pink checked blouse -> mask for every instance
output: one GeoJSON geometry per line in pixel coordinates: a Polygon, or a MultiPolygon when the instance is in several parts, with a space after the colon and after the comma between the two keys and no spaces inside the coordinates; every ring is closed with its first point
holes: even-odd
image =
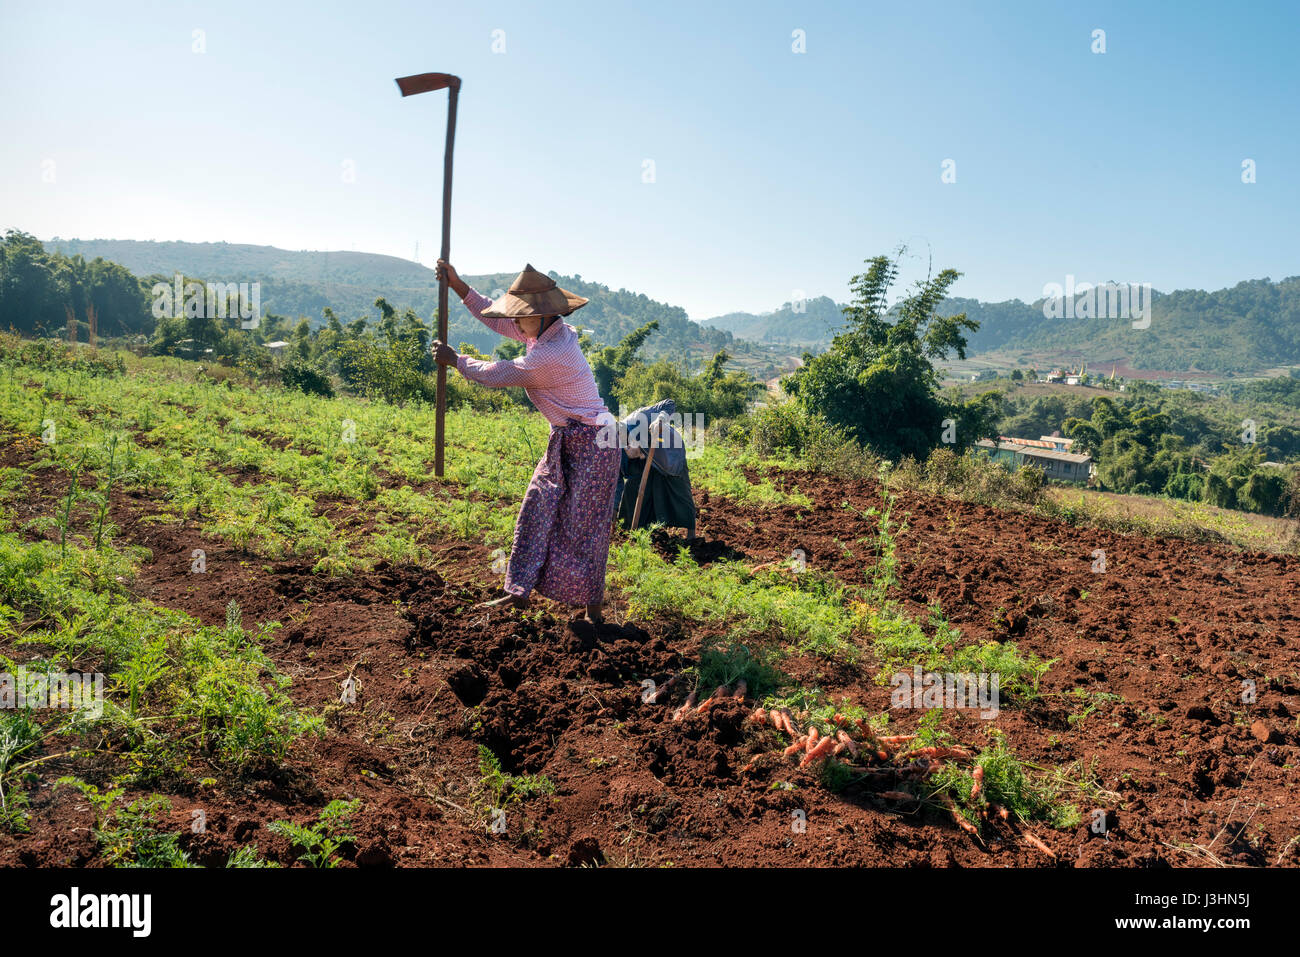
{"type": "Polygon", "coordinates": [[[578,330],[563,321],[553,323],[535,339],[525,338],[509,319],[484,317],[482,313],[493,301],[471,288],[461,300],[475,317],[499,334],[525,343],[525,354],[512,360],[488,361],[460,355],[457,369],[468,379],[493,388],[516,386],[523,387],[531,401],[553,426],[562,427],[573,419],[589,425],[601,424],[610,419],[610,415],[601,399],[590,367],[578,344],[578,330]]]}

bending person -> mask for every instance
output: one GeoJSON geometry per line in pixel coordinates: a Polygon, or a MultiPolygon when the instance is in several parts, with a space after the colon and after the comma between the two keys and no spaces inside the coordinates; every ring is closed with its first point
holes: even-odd
{"type": "Polygon", "coordinates": [[[615,512],[622,526],[630,528],[634,517],[637,496],[646,465],[648,448],[653,444],[654,450],[637,526],[643,528],[656,523],[669,527],[685,529],[687,541],[695,538],[695,511],[684,444],[681,434],[667,420],[676,410],[674,399],[666,399],[656,404],[637,410],[620,423],[620,432],[626,436],[620,462],[618,489],[615,494],[615,512]]]}

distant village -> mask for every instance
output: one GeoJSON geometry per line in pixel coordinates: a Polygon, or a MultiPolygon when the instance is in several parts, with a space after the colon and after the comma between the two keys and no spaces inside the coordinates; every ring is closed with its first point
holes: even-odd
{"type": "MultiPolygon", "coordinates": [[[[1054,384],[1072,386],[1110,387],[1125,392],[1125,378],[1115,376],[1117,367],[1113,366],[1109,375],[1098,375],[1087,371],[1085,362],[1079,368],[1056,368],[1041,377],[1031,370],[1032,381],[1039,384],[1054,384]]],[[[1220,390],[1214,384],[1193,380],[1156,378],[1145,380],[1163,388],[1188,390],[1209,395],[1218,395],[1220,390]]],[[[984,370],[970,375],[970,381],[974,382],[994,380],[1000,376],[995,370],[984,370]]]]}
{"type": "MultiPolygon", "coordinates": [[[[1092,485],[1095,474],[1095,463],[1091,455],[1071,452],[1074,439],[1061,436],[1059,432],[1036,439],[999,435],[996,442],[990,439],[979,440],[973,447],[1012,470],[1028,465],[1040,468],[1048,479],[1074,483],[1092,485]]],[[[1032,381],[1041,384],[1102,387],[1125,391],[1125,379],[1116,377],[1116,366],[1107,377],[1088,373],[1085,362],[1077,368],[1056,368],[1041,377],[1031,371],[1032,381]]],[[[1216,396],[1219,391],[1217,387],[1204,382],[1174,379],[1154,379],[1149,381],[1163,388],[1184,389],[1216,396]]],[[[999,377],[992,369],[971,375],[971,381],[985,381],[999,377]]]]}

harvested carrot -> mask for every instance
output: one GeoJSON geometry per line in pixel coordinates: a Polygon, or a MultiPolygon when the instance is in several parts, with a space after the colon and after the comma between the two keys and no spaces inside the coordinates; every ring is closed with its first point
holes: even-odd
{"type": "Polygon", "coordinates": [[[749,715],[749,720],[760,725],[765,725],[767,722],[767,712],[760,705],[749,715]]]}
{"type": "Polygon", "coordinates": [[[982,766],[976,766],[972,773],[974,781],[971,793],[971,800],[974,801],[979,794],[981,789],[984,775],[984,770],[982,766]]]}
{"type": "Polygon", "coordinates": [[[791,720],[790,715],[787,709],[781,709],[777,714],[779,721],[779,725],[788,733],[793,737],[799,735],[791,720]]]}
{"type": "Polygon", "coordinates": [[[706,712],[717,703],[724,698],[729,696],[727,686],[718,686],[712,695],[702,703],[695,709],[695,713],[702,714],[706,712]]]}
{"type": "Polygon", "coordinates": [[[897,791],[886,791],[880,793],[880,797],[890,800],[901,801],[907,801],[916,800],[916,796],[907,792],[897,791]]]}
{"type": "Polygon", "coordinates": [[[883,753],[884,749],[871,726],[863,719],[857,719],[856,724],[863,735],[865,740],[875,751],[879,752],[882,760],[886,759],[887,755],[883,753]]]}
{"type": "Polygon", "coordinates": [[[1055,860],[1056,855],[1049,847],[1029,831],[1025,831],[1021,834],[1031,845],[1039,849],[1055,860]]]}
{"type": "Polygon", "coordinates": [[[810,726],[808,733],[808,745],[809,749],[816,745],[819,739],[820,734],[816,726],[810,726]]]}
{"type": "Polygon", "coordinates": [[[952,802],[951,799],[946,799],[946,803],[953,819],[961,828],[979,839],[979,830],[963,816],[952,802]]]}
{"type": "Polygon", "coordinates": [[[827,735],[817,744],[809,750],[800,763],[800,768],[815,760],[829,756],[835,745],[835,739],[827,735]]]}
{"type": "Polygon", "coordinates": [[[747,681],[743,678],[738,681],[733,697],[739,700],[743,701],[747,692],[747,681]]]}
{"type": "Polygon", "coordinates": [[[859,746],[845,731],[840,730],[836,736],[841,745],[841,749],[846,750],[854,757],[859,756],[859,746]]]}
{"type": "Polygon", "coordinates": [[[788,758],[804,748],[807,738],[806,736],[801,736],[783,751],[783,757],[788,758]]]}
{"type": "Polygon", "coordinates": [[[896,735],[892,736],[882,737],[876,739],[881,745],[895,745],[905,743],[915,739],[916,735],[896,735]]]}
{"type": "Polygon", "coordinates": [[[693,690],[688,696],[685,702],[673,715],[673,721],[679,721],[694,707],[697,697],[697,693],[693,690]]]}
{"type": "Polygon", "coordinates": [[[965,760],[973,758],[971,753],[961,748],[955,747],[929,746],[909,752],[907,756],[914,758],[920,757],[933,758],[951,758],[965,760]]]}
{"type": "Polygon", "coordinates": [[[671,677],[665,682],[659,685],[651,695],[647,699],[648,703],[657,703],[677,682],[683,673],[679,672],[671,677]]]}
{"type": "Polygon", "coordinates": [[[991,807],[1001,819],[1005,821],[1009,819],[1009,812],[1006,808],[996,804],[990,804],[991,807]]]}

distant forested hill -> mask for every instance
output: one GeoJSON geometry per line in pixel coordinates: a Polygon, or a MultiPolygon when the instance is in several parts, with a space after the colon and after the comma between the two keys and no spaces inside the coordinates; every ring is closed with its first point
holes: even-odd
{"type": "Polygon", "coordinates": [[[1077,350],[1088,358],[1105,359],[1123,356],[1134,369],[1149,369],[1240,373],[1300,363],[1300,275],[1275,282],[1265,279],[1244,281],[1232,287],[1215,291],[1187,290],[1153,294],[1150,327],[1136,330],[1129,320],[1114,318],[1045,318],[1041,301],[1029,305],[1017,300],[989,305],[966,299],[951,300],[947,307],[981,321],[981,328],[969,338],[972,354],[1000,349],[1041,350],[1077,350]]]}
{"type": "Polygon", "coordinates": [[[796,310],[794,303],[787,302],[774,312],[762,314],[739,312],[704,320],[705,326],[726,331],[737,337],[757,342],[785,344],[819,349],[825,347],[844,325],[843,308],[826,295],[803,301],[796,310]]]}
{"type": "MultiPolygon", "coordinates": [[[[1123,359],[1135,369],[1249,373],[1268,368],[1300,364],[1300,275],[1279,281],[1251,280],[1217,291],[1184,290],[1154,295],[1150,328],[1134,330],[1127,319],[1045,319],[1041,302],[1006,301],[993,304],[954,297],[941,308],[948,313],[964,311],[981,326],[969,339],[968,356],[998,350],[1075,352],[1091,362],[1123,359]]],[[[364,315],[377,318],[374,300],[381,295],[400,311],[409,307],[428,320],[436,310],[437,284],[433,269],[400,258],[360,252],[308,252],[237,244],[53,239],[45,248],[120,263],[141,279],[154,274],[169,277],[175,270],[207,281],[260,281],[263,310],[283,316],[305,316],[317,325],[328,305],[345,321],[364,315]]],[[[573,320],[610,345],[646,321],[657,320],[660,328],[646,342],[645,353],[649,358],[669,357],[697,364],[723,347],[751,372],[764,378],[793,349],[823,350],[842,326],[841,307],[825,296],[807,300],[801,313],[789,302],[769,314],[735,313],[696,323],[683,310],[632,292],[557,274],[560,284],[593,300],[573,320]]],[[[453,297],[450,320],[452,344],[465,341],[487,351],[497,342],[453,297]]],[[[485,294],[508,287],[514,272],[464,278],[485,294]]]]}
{"type": "MultiPolygon", "coordinates": [[[[47,250],[118,262],[143,279],[152,276],[170,277],[178,270],[188,277],[215,282],[260,282],[263,311],[291,317],[305,316],[319,326],[325,306],[331,307],[344,323],[359,316],[379,317],[373,301],[381,295],[400,312],[408,307],[427,320],[436,312],[438,288],[435,271],[418,263],[390,256],[357,252],[289,251],[273,247],[220,243],[154,242],[119,240],[52,240],[45,243],[47,250]]],[[[577,326],[591,330],[594,338],[611,345],[647,321],[657,320],[660,328],[648,338],[643,353],[652,358],[667,356],[696,363],[725,348],[738,362],[758,374],[772,374],[773,351],[735,340],[730,332],[693,323],[682,308],[658,302],[641,294],[551,273],[562,286],[592,300],[570,320],[577,326]]],[[[463,341],[489,352],[501,339],[478,323],[452,295],[449,336],[453,345],[463,341]]],[[[508,288],[516,273],[463,277],[475,288],[488,295],[508,288]]]]}
{"type": "MultiPolygon", "coordinates": [[[[1218,291],[1182,290],[1166,294],[1153,291],[1150,327],[1136,330],[1128,319],[1045,318],[1042,300],[1030,304],[1016,299],[992,304],[964,298],[949,298],[939,309],[945,314],[965,313],[981,325],[968,339],[968,356],[999,350],[1043,351],[1056,350],[1078,352],[1083,358],[1109,361],[1123,356],[1134,369],[1249,373],[1268,368],[1300,364],[1300,275],[1276,282],[1252,279],[1218,291]]],[[[805,314],[793,313],[789,302],[776,312],[764,314],[734,313],[705,321],[705,325],[727,330],[739,337],[825,348],[842,325],[839,306],[826,297],[808,301],[805,314]]]]}

